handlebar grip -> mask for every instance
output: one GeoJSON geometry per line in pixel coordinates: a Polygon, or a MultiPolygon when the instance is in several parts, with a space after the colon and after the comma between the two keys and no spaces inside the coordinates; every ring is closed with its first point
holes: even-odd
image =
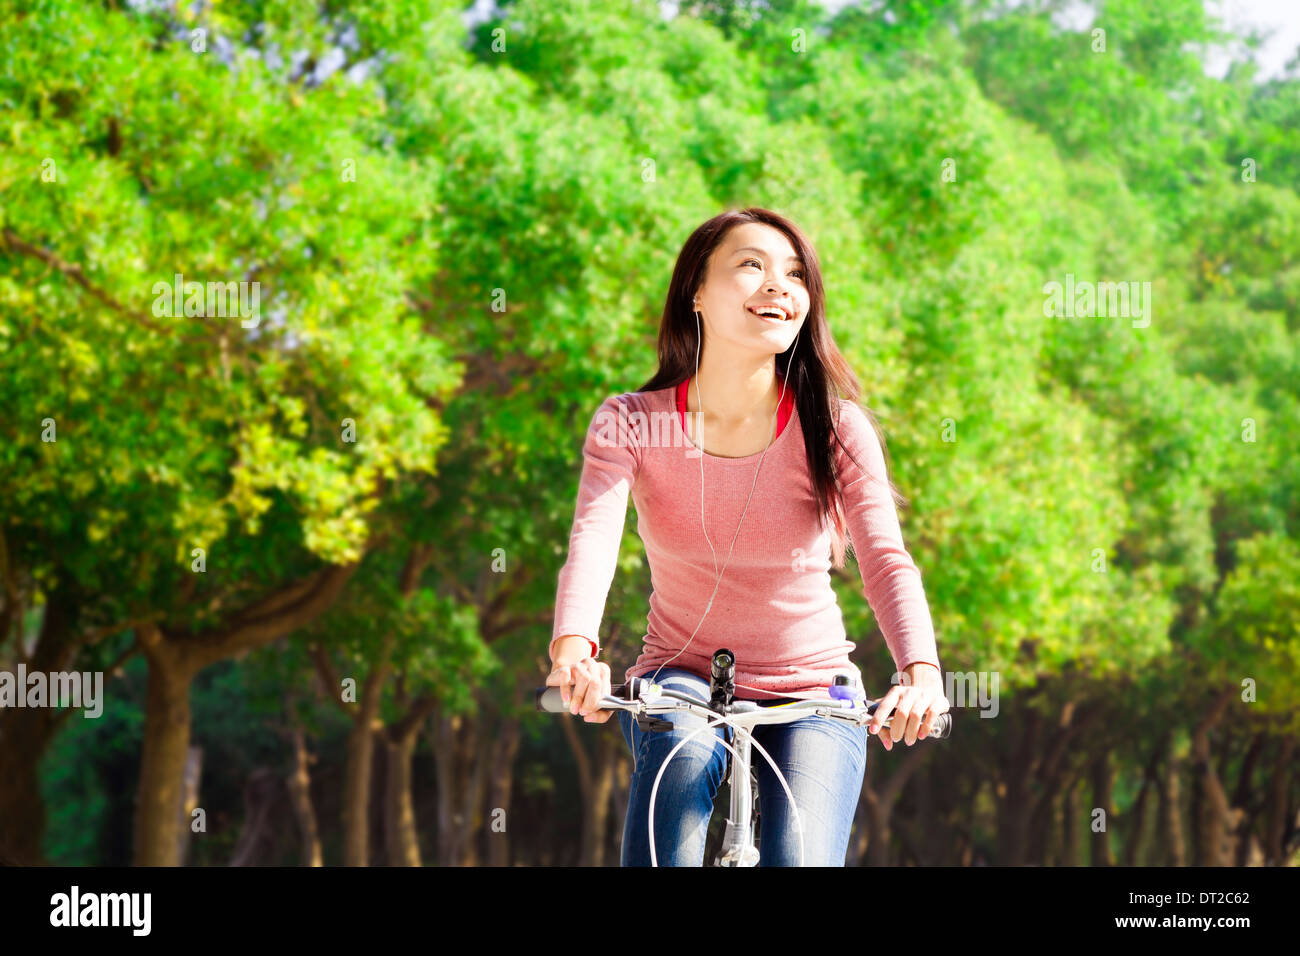
{"type": "MultiPolygon", "coordinates": [[[[554,713],[569,713],[569,709],[563,702],[560,688],[552,685],[535,688],[535,703],[538,711],[554,713]]],[[[648,679],[640,677],[633,677],[628,682],[612,685],[610,696],[631,701],[638,697],[643,683],[648,683],[648,679]]]]}
{"type": "Polygon", "coordinates": [[[556,686],[537,687],[535,698],[537,711],[556,713],[567,713],[569,709],[563,702],[560,688],[556,686]]]}
{"type": "MultiPolygon", "coordinates": [[[[949,711],[939,715],[933,722],[931,731],[926,739],[942,739],[950,736],[952,729],[952,713],[949,711]]],[[[874,715],[880,701],[872,701],[867,707],[867,714],[874,715]]]]}

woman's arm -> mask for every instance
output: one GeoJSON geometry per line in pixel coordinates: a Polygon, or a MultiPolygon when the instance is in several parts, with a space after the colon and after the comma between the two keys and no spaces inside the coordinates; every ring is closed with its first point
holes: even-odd
{"type": "Polygon", "coordinates": [[[548,652],[553,662],[581,647],[579,637],[594,658],[599,652],[599,628],[614,574],[627,511],[628,498],[640,463],[639,431],[635,420],[629,416],[624,396],[612,396],[603,402],[589,425],[583,448],[584,461],[566,563],[559,572],[552,641],[548,652]]]}
{"type": "Polygon", "coordinates": [[[919,570],[904,544],[898,516],[888,483],[884,455],[877,434],[861,408],[854,402],[844,401],[839,426],[840,435],[859,463],[854,463],[843,449],[837,448],[837,461],[848,529],[864,587],[863,592],[875,616],[900,675],[916,663],[931,664],[937,672],[940,667],[932,621],[919,570]]]}
{"type": "Polygon", "coordinates": [[[550,658],[553,664],[558,663],[573,663],[588,656],[595,657],[599,652],[599,647],[595,641],[578,635],[565,635],[551,639],[550,658]]]}
{"type": "Polygon", "coordinates": [[[929,734],[935,718],[948,710],[930,613],[919,571],[904,544],[879,439],[862,409],[853,402],[844,402],[840,423],[841,436],[857,460],[856,464],[837,447],[839,471],[850,538],[853,543],[866,596],[896,664],[899,680],[881,699],[867,732],[877,735],[886,716],[890,719],[889,732],[878,737],[887,750],[900,740],[910,746],[929,734]]]}

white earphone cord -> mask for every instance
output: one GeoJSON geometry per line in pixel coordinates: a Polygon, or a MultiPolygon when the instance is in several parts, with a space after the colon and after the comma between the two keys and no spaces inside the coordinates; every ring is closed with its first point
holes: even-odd
{"type": "MultiPolygon", "coordinates": [[[[684,646],[671,658],[659,666],[650,678],[652,684],[662,669],[670,664],[689,647],[710,609],[719,587],[721,579],[729,562],[736,541],[755,488],[767,447],[762,451],[749,496],[743,510],[725,562],[720,572],[717,568],[716,551],[708,537],[704,514],[704,490],[703,469],[704,451],[702,394],[699,385],[699,354],[701,337],[699,313],[696,309],[695,314],[697,325],[696,368],[696,383],[697,399],[700,406],[699,419],[700,482],[701,492],[701,523],[704,534],[714,558],[716,579],[714,590],[710,597],[700,622],[684,646]]],[[[781,392],[771,426],[768,447],[775,436],[775,428],[786,389],[786,381],[783,377],[781,392]]],[[[787,696],[737,683],[736,686],[765,693],[775,697],[787,696]]],[[[793,362],[794,350],[797,346],[800,329],[791,347],[791,362],[793,362]]]]}

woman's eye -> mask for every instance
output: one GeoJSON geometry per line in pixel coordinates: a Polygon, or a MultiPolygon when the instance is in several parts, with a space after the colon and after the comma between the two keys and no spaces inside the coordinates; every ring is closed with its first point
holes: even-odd
{"type": "MultiPolygon", "coordinates": [[[[753,263],[761,268],[761,264],[755,259],[750,259],[744,261],[741,265],[747,265],[753,263]]],[[[802,270],[792,270],[798,274],[801,279],[804,278],[804,274],[802,270]]]]}

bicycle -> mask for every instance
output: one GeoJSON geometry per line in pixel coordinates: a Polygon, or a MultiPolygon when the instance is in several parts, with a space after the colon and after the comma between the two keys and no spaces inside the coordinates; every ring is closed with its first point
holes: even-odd
{"type": "MultiPolygon", "coordinates": [[[[730,792],[730,808],[723,842],[713,865],[721,867],[755,867],[760,859],[752,823],[753,783],[750,766],[751,748],[758,750],[772,768],[793,808],[794,826],[799,835],[801,867],[804,862],[802,827],[790,787],[772,758],[752,737],[749,729],[760,724],[789,723],[812,714],[866,725],[874,715],[880,701],[866,698],[858,687],[855,674],[836,674],[826,699],[787,699],[769,704],[735,699],[735,656],[729,649],[717,649],[710,663],[710,700],[706,701],[688,693],[667,689],[640,677],[616,686],[602,700],[602,709],[618,709],[630,711],[643,731],[671,731],[675,725],[654,715],[682,710],[703,717],[707,723],[680,740],[660,766],[652,787],[649,808],[649,839],[652,866],[658,866],[654,843],[653,811],[659,783],[669,762],[693,738],[722,724],[733,728],[735,745],[719,740],[729,753],[727,774],[730,792]]],[[[546,712],[569,713],[558,687],[549,686],[536,689],[536,709],[546,712]]],[[[952,718],[949,712],[936,717],[929,737],[946,738],[951,734],[952,718]]],[[[887,728],[892,717],[886,717],[881,726],[887,728]]]]}

